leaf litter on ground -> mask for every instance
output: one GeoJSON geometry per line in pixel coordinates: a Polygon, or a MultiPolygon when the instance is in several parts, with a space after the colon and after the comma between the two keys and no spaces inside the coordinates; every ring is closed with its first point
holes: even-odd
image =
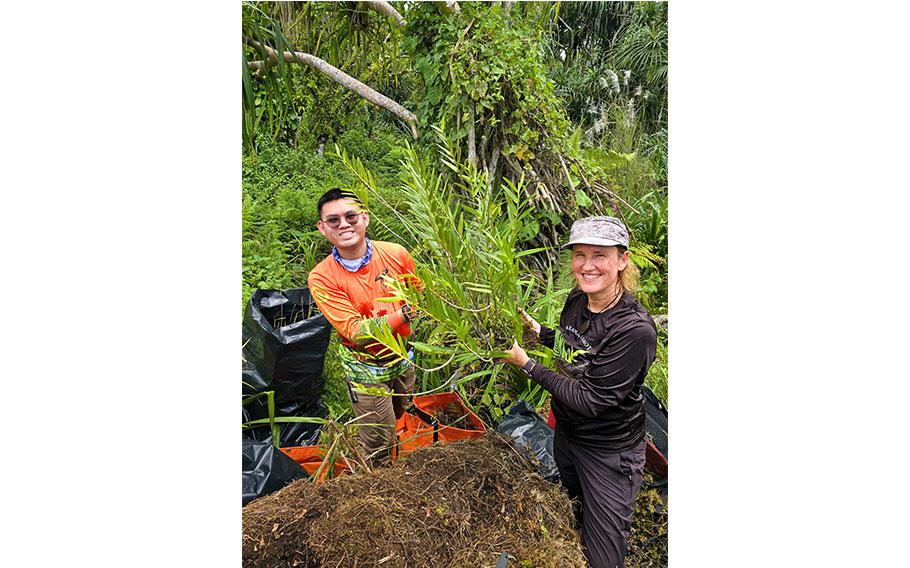
{"type": "Polygon", "coordinates": [[[300,479],[276,492],[252,502],[243,509],[243,565],[248,568],[373,566],[381,562],[384,567],[423,566],[495,566],[502,552],[511,556],[510,565],[541,567],[586,567],[574,521],[571,503],[562,489],[538,476],[532,463],[506,438],[491,431],[479,439],[420,448],[389,467],[364,474],[346,475],[321,485],[300,479]]]}
{"type": "MultiPolygon", "coordinates": [[[[508,566],[535,567],[586,567],[570,500],[560,486],[541,479],[527,455],[504,436],[489,430],[483,438],[421,448],[386,468],[340,477],[320,485],[301,479],[274,493],[252,502],[243,509],[243,566],[248,568],[382,566],[494,567],[503,551],[510,555],[508,566]]],[[[652,477],[648,474],[636,500],[626,568],[665,567],[668,561],[668,512],[657,491],[646,486],[652,477]]]]}

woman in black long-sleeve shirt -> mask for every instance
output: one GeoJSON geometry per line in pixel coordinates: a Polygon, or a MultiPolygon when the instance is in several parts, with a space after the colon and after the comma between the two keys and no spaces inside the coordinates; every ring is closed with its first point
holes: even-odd
{"type": "Polygon", "coordinates": [[[588,563],[594,568],[623,566],[635,497],[642,481],[645,456],[644,398],[641,387],[656,353],[656,328],[652,319],[632,295],[637,284],[637,271],[629,264],[628,232],[618,219],[600,216],[581,219],[573,224],[568,245],[572,247],[572,269],[577,285],[567,299],[561,314],[558,330],[548,330],[529,318],[544,345],[553,348],[556,332],[561,334],[568,352],[583,352],[556,373],[540,365],[515,342],[504,361],[517,365],[552,394],[551,404],[556,421],[554,451],[562,482],[571,497],[580,499],[582,538],[588,563]]]}

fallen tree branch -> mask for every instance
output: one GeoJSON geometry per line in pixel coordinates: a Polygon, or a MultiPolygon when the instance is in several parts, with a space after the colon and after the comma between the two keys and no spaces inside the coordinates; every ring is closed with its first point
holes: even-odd
{"type": "Polygon", "coordinates": [[[248,63],[249,70],[256,71],[256,75],[260,77],[263,75],[264,69],[268,67],[267,61],[258,60],[249,62],[248,63]]]}
{"type": "Polygon", "coordinates": [[[407,23],[404,17],[392,6],[389,3],[382,0],[364,0],[359,3],[382,15],[394,18],[398,27],[404,27],[407,23]]]}
{"type": "Polygon", "coordinates": [[[449,1],[445,1],[437,2],[437,4],[444,13],[449,14],[455,14],[460,13],[460,8],[457,1],[447,0],[449,1]]]}
{"type": "MultiPolygon", "coordinates": [[[[339,84],[352,91],[368,101],[391,112],[410,125],[414,140],[420,138],[416,127],[417,119],[415,115],[396,102],[319,58],[308,53],[285,51],[282,55],[284,62],[304,64],[317,70],[339,84]]],[[[250,68],[260,73],[268,66],[277,62],[279,52],[268,46],[262,44],[246,36],[243,41],[248,45],[261,52],[266,57],[266,61],[254,61],[249,63],[250,68]]]]}

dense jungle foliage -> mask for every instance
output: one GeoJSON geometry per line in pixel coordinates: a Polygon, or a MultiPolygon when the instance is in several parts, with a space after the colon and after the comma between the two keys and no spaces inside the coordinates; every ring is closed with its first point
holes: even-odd
{"type": "MultiPolygon", "coordinates": [[[[574,219],[599,213],[621,216],[631,231],[632,259],[642,272],[638,300],[653,315],[667,314],[667,3],[567,2],[357,3],[288,2],[243,4],[243,304],[255,288],[305,287],[307,272],[331,250],[316,228],[315,200],[329,187],[349,188],[367,200],[372,216],[369,237],[400,242],[414,253],[423,278],[445,299],[427,310],[433,320],[415,329],[419,391],[451,385],[486,419],[496,419],[518,397],[540,408],[547,404],[545,393],[526,378],[496,364],[493,355],[522,333],[516,307],[523,307],[542,323],[553,325],[573,282],[560,248],[574,219]],[[333,69],[384,95],[385,107],[339,83],[333,69]],[[269,57],[269,48],[311,56],[269,57]],[[379,11],[376,4],[392,5],[397,13],[379,11]],[[443,302],[469,309],[448,309],[443,302]]],[[[325,402],[336,419],[351,415],[338,363],[329,347],[325,402]]],[[[661,328],[657,360],[649,373],[648,385],[667,403],[667,332],[661,328]]]]}

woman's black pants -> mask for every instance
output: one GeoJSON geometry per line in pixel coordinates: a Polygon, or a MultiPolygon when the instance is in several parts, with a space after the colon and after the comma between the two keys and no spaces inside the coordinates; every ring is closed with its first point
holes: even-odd
{"type": "Polygon", "coordinates": [[[627,549],[627,539],[631,529],[634,501],[643,479],[643,472],[645,460],[645,439],[629,450],[614,452],[579,444],[568,439],[561,433],[557,425],[554,442],[554,453],[562,484],[568,491],[570,498],[579,500],[581,506],[577,514],[582,533],[582,542],[589,565],[593,568],[623,568],[627,549]]]}

